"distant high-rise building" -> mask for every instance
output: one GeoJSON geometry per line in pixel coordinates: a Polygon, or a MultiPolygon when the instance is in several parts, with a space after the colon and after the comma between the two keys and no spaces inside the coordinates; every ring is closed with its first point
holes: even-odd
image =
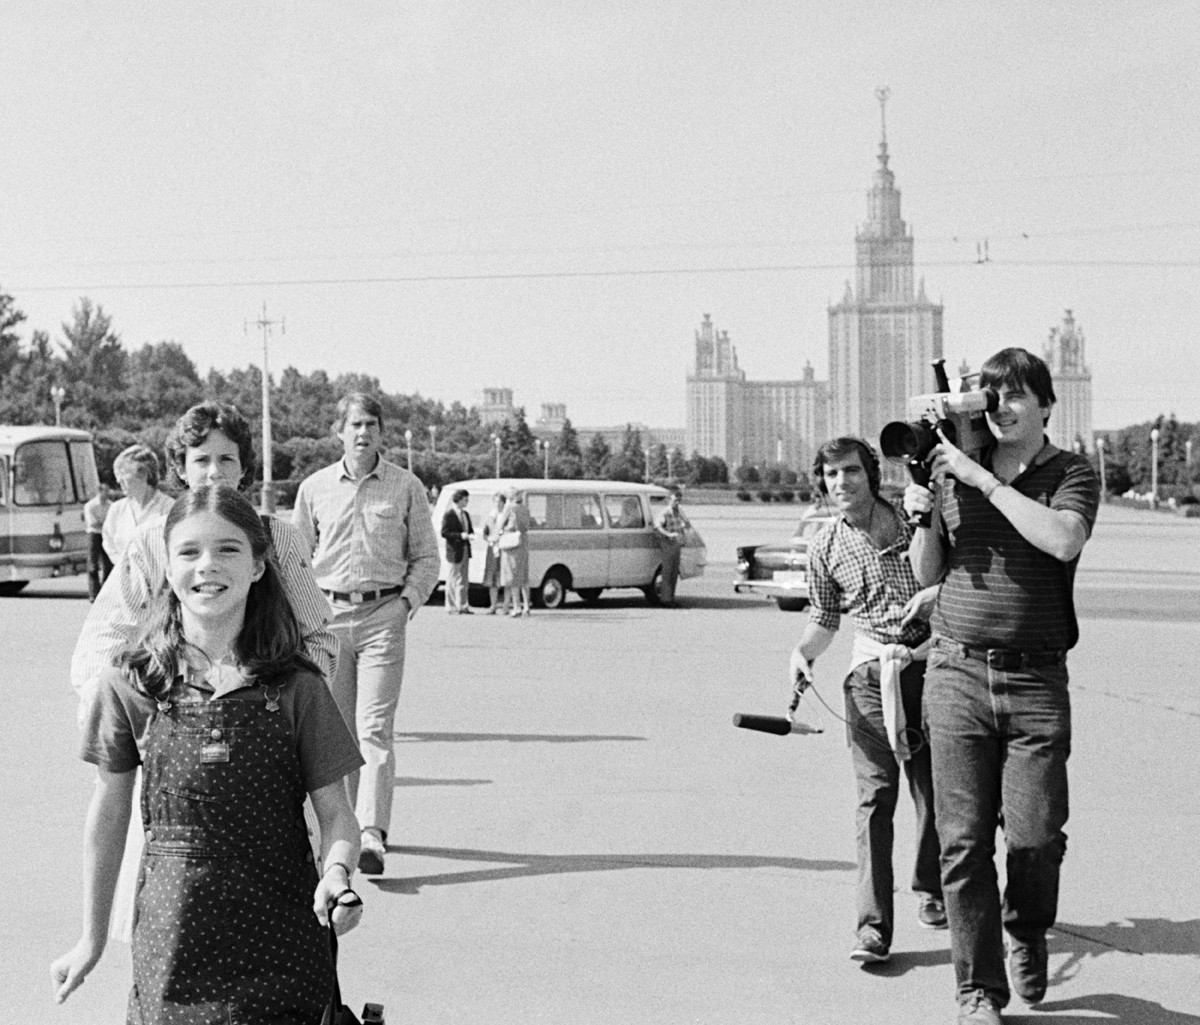
{"type": "Polygon", "coordinates": [[[922,279],[914,295],[913,239],[901,215],[900,195],[888,164],[885,111],[887,89],[877,90],[881,105],[882,135],[873,186],[868,193],[868,218],[856,234],[857,286],[847,281],[843,300],[829,309],[830,433],[860,435],[877,447],[880,431],[887,422],[904,418],[908,396],[934,391],[935,383],[931,363],[943,355],[943,307],[928,300],[922,279]]]}
{"type": "Polygon", "coordinates": [[[747,381],[727,331],[716,331],[709,314],[704,314],[701,326],[695,333],[695,363],[687,378],[687,424],[685,434],[685,452],[720,458],[732,469],[743,464],[780,463],[801,470],[806,469],[828,429],[828,394],[826,384],[816,381],[812,366],[807,365],[802,380],[747,381]]]}
{"type": "Polygon", "coordinates": [[[1092,394],[1091,372],[1085,361],[1085,338],[1070,309],[1066,309],[1061,327],[1051,327],[1043,355],[1051,371],[1056,400],[1047,428],[1047,433],[1052,443],[1060,448],[1071,451],[1077,444],[1088,452],[1093,448],[1092,394]]]}
{"type": "Polygon", "coordinates": [[[515,408],[513,404],[513,389],[505,387],[488,387],[483,389],[483,400],[479,408],[480,421],[486,426],[501,424],[515,416],[515,408]]]}

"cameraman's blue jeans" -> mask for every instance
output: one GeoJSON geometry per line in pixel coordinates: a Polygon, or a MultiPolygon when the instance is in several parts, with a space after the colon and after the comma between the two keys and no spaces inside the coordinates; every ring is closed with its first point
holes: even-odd
{"type": "Polygon", "coordinates": [[[942,883],[959,998],[983,988],[1004,1007],[1009,997],[1002,929],[1023,942],[1041,937],[1056,919],[1060,867],[1067,845],[1063,828],[1068,817],[1067,761],[1070,751],[1071,721],[1065,658],[1051,665],[1004,670],[965,655],[960,644],[936,637],[926,666],[925,713],[930,736],[937,827],[941,848],[942,883]],[[997,826],[1004,828],[1007,882],[1002,905],[994,861],[997,826]]]}

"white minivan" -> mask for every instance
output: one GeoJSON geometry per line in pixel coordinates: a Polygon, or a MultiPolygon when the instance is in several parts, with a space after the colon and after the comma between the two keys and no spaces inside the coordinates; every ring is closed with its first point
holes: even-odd
{"type": "MultiPolygon", "coordinates": [[[[496,492],[520,491],[530,514],[529,551],[529,577],[532,594],[545,608],[560,608],[571,590],[587,601],[594,601],[607,588],[639,588],[652,605],[660,601],[661,555],[652,522],[668,500],[669,491],[662,486],[614,481],[519,478],[488,478],[447,483],[441,490],[432,515],[443,560],[440,579],[445,580],[444,541],[440,536],[442,519],[454,492],[463,488],[469,493],[468,508],[475,534],[467,579],[473,585],[481,585],[487,553],[481,535],[496,492]]],[[[685,579],[702,575],[706,562],[705,543],[680,510],[686,526],[679,577],[685,579]]]]}

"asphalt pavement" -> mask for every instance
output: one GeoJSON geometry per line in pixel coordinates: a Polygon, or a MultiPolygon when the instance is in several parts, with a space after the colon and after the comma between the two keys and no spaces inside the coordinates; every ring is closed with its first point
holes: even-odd
{"type": "MultiPolygon", "coordinates": [[[[452,617],[430,605],[414,620],[396,738],[399,778],[385,874],[358,882],[367,907],[362,926],[342,942],[342,987],[356,1012],[366,1000],[384,1003],[389,1025],[468,1023],[749,1023],[954,1022],[955,1009],[946,933],[919,929],[907,884],[912,862],[912,811],[903,800],[897,816],[897,925],[891,963],[866,970],[848,960],[854,925],[854,804],[852,776],[840,720],[840,675],[849,653],[849,624],[818,668],[816,692],[801,709],[824,733],[780,738],[733,728],[735,712],[783,713],[786,654],[804,618],[732,593],[732,540],[785,537],[791,513],[711,513],[688,509],[710,546],[709,573],[680,587],[681,609],[651,609],[635,591],[524,618],[452,617]]],[[[1050,939],[1051,987],[1039,1011],[1010,1004],[1009,1022],[1200,1024],[1200,876],[1195,867],[1200,821],[1200,680],[1192,654],[1200,642],[1200,521],[1108,511],[1080,570],[1081,642],[1070,658],[1074,723],[1071,818],[1058,925],[1050,939]]],[[[89,981],[61,1008],[51,1004],[48,966],[76,937],[81,903],[79,843],[92,772],[76,758],[77,737],[66,669],[87,605],[80,579],[36,583],[22,597],[0,599],[0,633],[9,700],[3,726],[0,867],[10,892],[0,929],[6,961],[0,984],[2,1020],[89,1023],[122,1022],[130,975],[128,948],[113,942],[89,981]]]]}

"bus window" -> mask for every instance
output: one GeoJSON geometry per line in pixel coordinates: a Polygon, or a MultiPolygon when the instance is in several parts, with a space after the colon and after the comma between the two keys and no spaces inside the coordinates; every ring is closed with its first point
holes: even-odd
{"type": "Polygon", "coordinates": [[[605,497],[605,505],[610,525],[615,529],[626,529],[641,528],[646,526],[640,499],[635,496],[621,496],[614,495],[605,497]]]}
{"type": "Polygon", "coordinates": [[[526,498],[534,529],[600,529],[602,524],[599,496],[589,494],[548,494],[530,493],[526,498]]]}
{"type": "Polygon", "coordinates": [[[15,474],[14,501],[16,505],[54,505],[75,503],[74,493],[66,445],[60,441],[41,441],[24,444],[15,453],[15,474]]]}
{"type": "Polygon", "coordinates": [[[99,482],[92,444],[86,441],[70,441],[69,446],[76,497],[77,502],[85,502],[96,495],[99,490],[99,482]]]}
{"type": "Polygon", "coordinates": [[[6,458],[0,457],[0,507],[8,506],[9,502],[8,487],[9,489],[9,463],[6,458]]]}
{"type": "Polygon", "coordinates": [[[548,525],[548,496],[544,494],[529,494],[524,497],[531,520],[531,529],[545,529],[548,525]]]}

